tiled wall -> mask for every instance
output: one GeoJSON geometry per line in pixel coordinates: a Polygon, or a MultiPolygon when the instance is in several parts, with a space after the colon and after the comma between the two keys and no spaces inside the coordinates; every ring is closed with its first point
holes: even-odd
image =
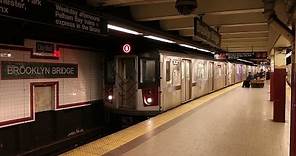
{"type": "Polygon", "coordinates": [[[60,96],[60,106],[65,107],[63,106],[69,105],[77,103],[83,103],[89,101],[96,100],[100,99],[103,95],[102,96],[103,80],[103,59],[98,54],[90,52],[83,50],[72,49],[66,48],[61,48],[60,50],[64,59],[63,62],[66,63],[71,63],[78,64],[78,79],[74,78],[75,79],[63,79],[59,81],[60,96]]]}
{"type": "MultiPolygon", "coordinates": [[[[9,53],[13,56],[10,58],[0,58],[0,61],[11,61],[34,62],[66,63],[78,64],[78,78],[68,78],[46,79],[33,79],[11,80],[0,80],[0,127],[26,122],[33,119],[35,111],[31,112],[30,91],[30,84],[36,82],[52,82],[54,81],[59,83],[59,102],[56,106],[56,110],[81,106],[88,104],[91,101],[103,99],[103,77],[104,61],[102,53],[92,51],[79,48],[71,47],[68,46],[60,48],[61,56],[58,60],[50,59],[41,59],[31,58],[31,50],[16,50],[0,49],[0,53],[9,53]]],[[[35,41],[29,40],[25,40],[25,47],[31,48],[35,49],[35,41]]]]}

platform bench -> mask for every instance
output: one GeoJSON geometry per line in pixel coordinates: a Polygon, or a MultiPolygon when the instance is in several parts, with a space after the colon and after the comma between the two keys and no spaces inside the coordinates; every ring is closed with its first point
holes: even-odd
{"type": "Polygon", "coordinates": [[[264,86],[264,80],[252,80],[251,83],[251,87],[254,88],[263,88],[264,86]]]}

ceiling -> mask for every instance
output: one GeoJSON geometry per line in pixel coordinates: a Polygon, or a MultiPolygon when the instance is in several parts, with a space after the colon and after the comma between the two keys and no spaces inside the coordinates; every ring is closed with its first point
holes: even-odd
{"type": "Polygon", "coordinates": [[[198,17],[202,16],[203,21],[213,28],[220,31],[219,32],[222,37],[221,46],[224,50],[231,52],[266,52],[267,50],[268,37],[269,31],[267,23],[263,13],[264,9],[264,5],[263,0],[198,0],[198,7],[192,14],[184,16],[179,14],[175,8],[175,0],[90,0],[88,1],[94,5],[101,3],[103,6],[124,7],[129,7],[130,12],[134,20],[139,22],[154,21],[158,21],[162,30],[168,31],[178,31],[179,35],[187,37],[193,37],[193,31],[194,27],[193,25],[194,17],[198,17]]]}

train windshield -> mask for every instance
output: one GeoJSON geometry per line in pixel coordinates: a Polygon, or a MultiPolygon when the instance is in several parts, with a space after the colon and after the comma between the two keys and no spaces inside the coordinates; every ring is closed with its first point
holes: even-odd
{"type": "Polygon", "coordinates": [[[110,84],[114,84],[115,80],[115,76],[114,72],[115,74],[114,67],[114,61],[112,60],[113,61],[108,61],[106,64],[106,82],[110,84]]]}
{"type": "Polygon", "coordinates": [[[155,83],[156,81],[156,64],[155,60],[149,59],[141,59],[140,62],[140,83],[155,83]]]}

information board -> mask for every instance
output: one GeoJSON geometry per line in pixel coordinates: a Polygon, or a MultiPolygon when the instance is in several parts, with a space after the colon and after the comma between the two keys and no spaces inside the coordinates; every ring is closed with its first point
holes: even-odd
{"type": "Polygon", "coordinates": [[[93,13],[79,9],[75,8],[48,0],[0,0],[0,16],[16,19],[23,20],[40,23],[73,29],[77,31],[82,31],[84,32],[97,34],[106,33],[107,29],[107,23],[103,20],[97,15],[93,13]]]}

